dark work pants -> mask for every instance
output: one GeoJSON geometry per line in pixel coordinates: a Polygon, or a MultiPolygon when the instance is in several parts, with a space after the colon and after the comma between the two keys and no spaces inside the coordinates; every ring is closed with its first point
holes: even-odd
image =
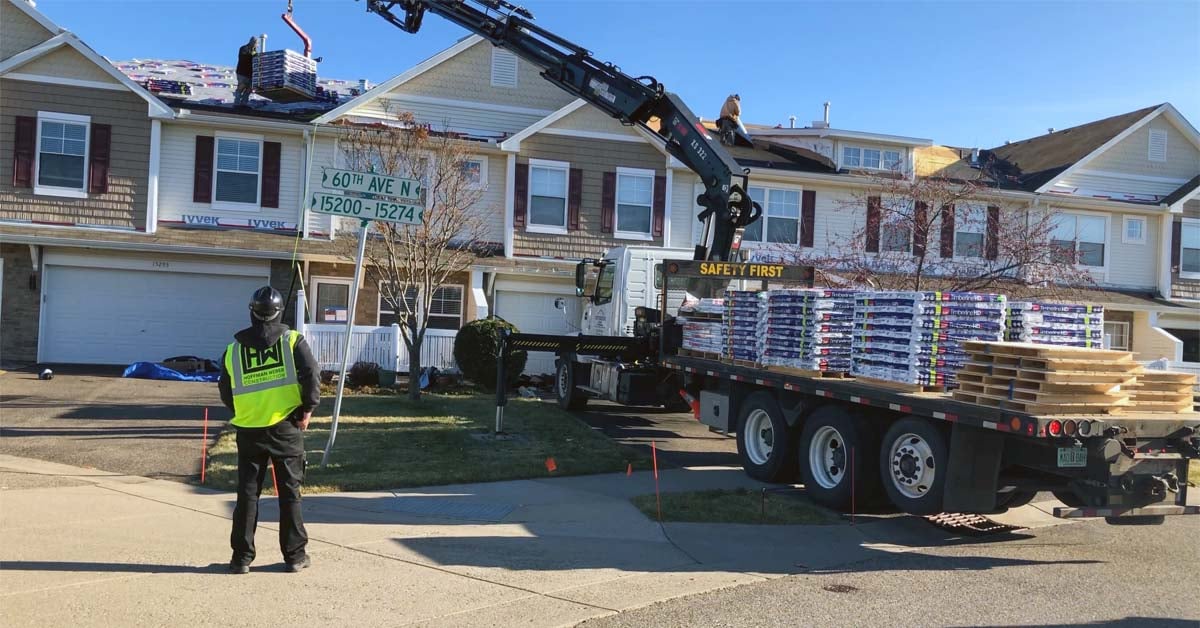
{"type": "Polygon", "coordinates": [[[255,534],[258,518],[258,502],[264,483],[272,482],[267,462],[273,462],[278,489],[278,502],[280,514],[279,543],[285,562],[292,563],[304,558],[308,539],[301,510],[301,486],[304,477],[305,463],[302,431],[291,421],[285,420],[267,428],[237,428],[238,474],[237,501],[233,516],[231,539],[234,563],[248,565],[255,559],[255,534]]]}

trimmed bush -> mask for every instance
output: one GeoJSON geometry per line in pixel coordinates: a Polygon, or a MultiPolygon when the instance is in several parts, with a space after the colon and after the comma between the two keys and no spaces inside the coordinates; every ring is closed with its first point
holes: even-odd
{"type": "Polygon", "coordinates": [[[348,369],[347,376],[347,385],[356,388],[379,386],[379,368],[377,364],[370,362],[361,361],[355,363],[348,369]]]}
{"type": "MultiPolygon", "coordinates": [[[[454,345],[454,355],[456,362],[464,377],[486,391],[494,391],[496,382],[496,357],[501,328],[516,334],[517,330],[511,323],[498,318],[488,318],[475,320],[463,326],[456,335],[454,345]]],[[[508,384],[510,388],[515,385],[525,366],[527,358],[526,351],[511,351],[507,365],[508,384]]]]}

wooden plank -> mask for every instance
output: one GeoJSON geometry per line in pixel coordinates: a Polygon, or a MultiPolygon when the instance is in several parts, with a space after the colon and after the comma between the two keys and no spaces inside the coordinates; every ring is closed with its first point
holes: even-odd
{"type": "Polygon", "coordinates": [[[1148,390],[1135,387],[1129,389],[1133,398],[1138,399],[1156,400],[1157,399],[1168,399],[1191,400],[1194,396],[1191,389],[1170,391],[1148,390]]]}
{"type": "Polygon", "coordinates": [[[1183,384],[1175,382],[1164,382],[1146,381],[1143,377],[1139,376],[1135,384],[1131,385],[1134,390],[1141,391],[1170,392],[1190,395],[1194,393],[1194,386],[1190,384],[1183,384]]]}
{"type": "Polygon", "coordinates": [[[1145,382],[1162,383],[1172,383],[1185,384],[1193,386],[1197,384],[1197,374],[1168,371],[1159,371],[1151,369],[1146,369],[1140,374],[1139,379],[1145,382]]]}
{"type": "Polygon", "coordinates": [[[964,374],[960,372],[958,376],[960,381],[970,381],[988,386],[1006,389],[1011,388],[1019,388],[1057,394],[1089,394],[1093,393],[1114,394],[1124,391],[1125,387],[1135,380],[1131,379],[1120,382],[1080,382],[1076,381],[1066,382],[1060,382],[989,376],[980,376],[976,374],[967,374],[967,379],[962,378],[964,374]]]}
{"type": "Polygon", "coordinates": [[[1125,351],[1109,350],[1028,343],[965,341],[960,344],[966,352],[1000,356],[1054,358],[1092,360],[1110,360],[1127,361],[1132,359],[1132,353],[1125,351]]]}
{"type": "Polygon", "coordinates": [[[848,374],[840,371],[828,371],[801,369],[790,367],[772,365],[764,368],[769,371],[794,376],[817,378],[844,379],[850,376],[848,374]]]}
{"type": "Polygon", "coordinates": [[[1139,401],[1135,400],[1130,408],[1131,411],[1140,412],[1171,413],[1192,413],[1197,405],[1192,402],[1180,403],[1163,403],[1139,401]]]}
{"type": "Polygon", "coordinates": [[[910,383],[892,381],[866,377],[854,376],[854,381],[873,386],[906,392],[916,393],[921,392],[946,392],[947,386],[933,386],[910,383]]]}
{"type": "MultiPolygon", "coordinates": [[[[1047,393],[1040,391],[1016,388],[1010,391],[1011,399],[1033,402],[1041,404],[1069,405],[1074,404],[1094,404],[1101,405],[1113,403],[1127,403],[1130,398],[1125,395],[1112,395],[1099,393],[1095,394],[1059,394],[1047,393]]],[[[992,392],[998,394],[1005,394],[1003,390],[990,389],[986,392],[992,392]]]]}
{"type": "Polygon", "coordinates": [[[1124,384],[1136,382],[1134,376],[1122,373],[1099,373],[1074,371],[1064,372],[1039,369],[1021,369],[1017,378],[1030,381],[1043,381],[1053,383],[1063,383],[1124,384]]]}

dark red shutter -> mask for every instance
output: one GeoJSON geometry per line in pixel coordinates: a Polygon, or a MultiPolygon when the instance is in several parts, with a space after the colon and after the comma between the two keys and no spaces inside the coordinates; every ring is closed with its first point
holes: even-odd
{"type": "Polygon", "coordinates": [[[200,203],[212,203],[212,197],[214,154],[214,138],[210,136],[196,136],[193,196],[193,202],[200,203]]]}
{"type": "Polygon", "coordinates": [[[998,258],[999,246],[1000,210],[998,206],[989,206],[987,212],[987,221],[985,241],[986,257],[989,260],[994,260],[998,258]]]}
{"type": "Polygon", "coordinates": [[[602,179],[601,218],[601,231],[604,233],[613,233],[614,229],[616,185],[616,176],[615,172],[605,172],[602,179]]]}
{"type": "Polygon", "coordinates": [[[918,201],[915,205],[914,215],[913,242],[913,254],[917,257],[923,257],[926,253],[926,249],[928,237],[928,204],[923,201],[918,201]]]}
{"type": "Polygon", "coordinates": [[[529,164],[522,164],[518,163],[515,170],[515,174],[513,194],[513,205],[514,209],[513,224],[515,228],[524,228],[526,224],[528,197],[529,164]]]}
{"type": "Polygon", "coordinates": [[[281,142],[263,142],[263,156],[260,206],[267,208],[279,208],[281,152],[281,142]]]}
{"type": "Polygon", "coordinates": [[[811,190],[804,190],[802,194],[800,232],[800,240],[801,246],[810,247],[814,247],[815,213],[815,191],[811,190]]]}
{"type": "Polygon", "coordinates": [[[880,245],[881,217],[881,199],[877,196],[872,196],[867,199],[866,231],[865,238],[865,246],[866,252],[873,253],[878,253],[880,245]]]}
{"type": "Polygon", "coordinates": [[[942,258],[949,259],[953,258],[954,254],[955,220],[955,206],[952,204],[943,206],[941,216],[941,233],[940,254],[942,258]]]}
{"type": "Polygon", "coordinates": [[[17,116],[15,120],[14,156],[13,167],[12,186],[27,188],[33,187],[33,174],[35,159],[37,124],[37,119],[33,117],[17,116]]]}
{"type": "Polygon", "coordinates": [[[1172,272],[1179,272],[1181,267],[1181,262],[1182,222],[1177,220],[1172,224],[1171,249],[1171,268],[1172,272]]]}
{"type": "Polygon", "coordinates": [[[580,229],[580,214],[582,190],[582,170],[578,168],[570,168],[569,173],[567,211],[568,215],[567,220],[568,231],[576,231],[580,229]]]}
{"type": "Polygon", "coordinates": [[[91,134],[89,152],[88,192],[100,194],[108,193],[108,184],[111,148],[111,126],[104,124],[92,124],[90,130],[91,134]]]}
{"type": "Polygon", "coordinates": [[[652,236],[658,238],[664,235],[666,193],[666,176],[656,176],[654,180],[652,216],[652,236]]]}

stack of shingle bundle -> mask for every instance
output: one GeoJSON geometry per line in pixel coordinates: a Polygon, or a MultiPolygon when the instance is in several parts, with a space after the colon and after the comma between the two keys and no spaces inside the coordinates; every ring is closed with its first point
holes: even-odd
{"type": "Polygon", "coordinates": [[[277,50],[262,53],[254,57],[253,84],[256,89],[269,95],[273,91],[284,91],[295,92],[310,98],[315,96],[317,87],[316,61],[292,50],[277,50]]]}
{"type": "Polygon", "coordinates": [[[1094,305],[1030,302],[1009,302],[1006,341],[1090,348],[1102,348],[1104,323],[1103,316],[1103,306],[1094,305]]]}
{"type": "Polygon", "coordinates": [[[724,353],[726,345],[726,331],[723,316],[725,307],[722,299],[702,299],[697,303],[680,309],[678,318],[680,319],[682,328],[682,348],[695,354],[702,354],[702,357],[717,359],[724,353]]]}
{"type": "Polygon", "coordinates": [[[760,356],[759,326],[766,310],[766,293],[757,291],[731,291],[726,291],[724,301],[725,307],[724,320],[726,327],[726,344],[724,356],[728,360],[758,364],[760,356]]]}
{"type": "Polygon", "coordinates": [[[817,289],[778,289],[767,292],[765,315],[760,326],[761,363],[770,366],[827,372],[847,372],[850,367],[854,296],[854,291],[817,289]]]}
{"type": "Polygon", "coordinates": [[[854,323],[851,371],[854,375],[916,386],[949,387],[956,384],[956,374],[970,359],[961,346],[961,342],[974,340],[997,341],[1003,339],[1007,300],[1002,295],[955,292],[863,292],[856,295],[853,309],[854,323]]]}
{"type": "Polygon", "coordinates": [[[174,80],[151,78],[142,82],[143,87],[152,92],[160,94],[182,95],[187,96],[192,94],[192,86],[188,83],[174,80]]]}

